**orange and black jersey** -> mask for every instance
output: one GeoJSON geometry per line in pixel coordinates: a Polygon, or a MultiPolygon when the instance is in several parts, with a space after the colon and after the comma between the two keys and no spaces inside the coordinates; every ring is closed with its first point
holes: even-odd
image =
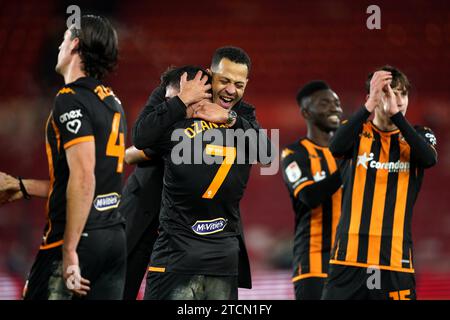
{"type": "Polygon", "coordinates": [[[295,228],[293,270],[293,282],[310,277],[327,277],[328,265],[332,246],[334,241],[335,233],[341,210],[342,183],[337,162],[327,147],[318,146],[305,137],[283,149],[281,157],[284,181],[289,191],[295,213],[295,228]]]}
{"type": "Polygon", "coordinates": [[[61,245],[66,221],[66,190],[70,173],[65,150],[76,144],[89,141],[95,142],[95,175],[96,181],[94,198],[89,216],[86,223],[85,230],[107,227],[124,222],[116,209],[120,201],[122,179],[126,125],[124,112],[120,102],[109,88],[104,87],[99,81],[89,77],[84,77],[64,86],[57,94],[54,107],[50,114],[46,126],[46,151],[48,160],[50,180],[50,187],[47,205],[47,222],[44,233],[41,249],[46,249],[61,245]]]}
{"type": "MultiPolygon", "coordinates": [[[[161,272],[175,272],[188,274],[225,275],[249,274],[248,259],[243,240],[239,205],[248,181],[251,165],[248,161],[238,165],[237,160],[246,155],[244,148],[237,148],[234,139],[227,139],[230,130],[223,124],[218,124],[198,119],[186,119],[186,107],[177,96],[157,106],[148,106],[141,114],[134,127],[134,144],[140,149],[149,148],[161,154],[165,162],[162,202],[160,214],[160,232],[152,254],[150,271],[161,272]],[[180,134],[172,142],[171,135],[178,129],[180,134]],[[184,160],[176,159],[175,155],[181,155],[184,160]],[[206,156],[210,157],[211,162],[206,162],[206,156]]],[[[239,115],[234,128],[246,129],[259,129],[255,114],[254,108],[240,101],[233,109],[239,115]]],[[[246,287],[250,285],[248,277],[240,283],[246,287]]]]}
{"type": "Polygon", "coordinates": [[[414,272],[413,264],[411,228],[412,211],[423,179],[424,169],[435,164],[437,157],[435,148],[436,138],[429,128],[417,126],[413,128],[400,112],[390,118],[399,130],[386,132],[380,130],[371,122],[366,120],[370,114],[364,106],[338,129],[331,143],[330,148],[334,155],[343,157],[350,168],[344,177],[344,191],[342,215],[338,226],[336,240],[330,263],[362,267],[377,266],[385,270],[405,272],[414,272]]]}

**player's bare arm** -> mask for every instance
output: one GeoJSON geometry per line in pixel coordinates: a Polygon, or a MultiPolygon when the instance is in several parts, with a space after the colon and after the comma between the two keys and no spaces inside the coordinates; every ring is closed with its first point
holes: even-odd
{"type": "Polygon", "coordinates": [[[63,255],[63,273],[66,280],[71,276],[79,277],[80,281],[80,285],[71,290],[78,295],[86,295],[89,289],[89,281],[76,274],[78,268],[79,273],[79,266],[78,255],[76,251],[80,238],[84,228],[92,205],[95,189],[95,177],[94,173],[95,165],[95,142],[84,142],[73,146],[66,150],[68,164],[70,172],[66,193],[67,201],[67,222],[64,234],[63,255]],[[72,273],[68,273],[69,266],[72,273]]]}
{"type": "MultiPolygon", "coordinates": [[[[23,198],[25,196],[21,190],[19,177],[17,178],[3,172],[0,172],[0,205],[8,202],[12,202],[23,198]]],[[[28,195],[38,197],[47,198],[48,194],[49,186],[49,181],[47,180],[26,179],[22,179],[23,187],[28,195]]]]}
{"type": "Polygon", "coordinates": [[[139,150],[134,146],[130,146],[132,147],[127,148],[125,152],[125,156],[124,159],[127,164],[132,165],[145,161],[150,160],[150,157],[147,156],[143,150],[139,150]]]}
{"type": "MultiPolygon", "coordinates": [[[[25,179],[21,179],[24,185],[28,194],[34,196],[46,198],[48,195],[49,185],[49,181],[47,180],[25,179]]],[[[20,191],[20,183],[19,179],[8,174],[0,172],[0,192],[7,191],[20,191]]]]}

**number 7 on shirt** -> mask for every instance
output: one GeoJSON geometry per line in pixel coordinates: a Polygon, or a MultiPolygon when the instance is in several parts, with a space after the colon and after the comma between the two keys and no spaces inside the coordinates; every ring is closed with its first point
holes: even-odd
{"type": "Polygon", "coordinates": [[[224,181],[232,166],[236,157],[236,147],[227,147],[208,144],[205,149],[205,153],[209,155],[220,156],[224,157],[224,159],[218,170],[211,183],[201,198],[209,199],[213,199],[218,190],[224,181]]]}

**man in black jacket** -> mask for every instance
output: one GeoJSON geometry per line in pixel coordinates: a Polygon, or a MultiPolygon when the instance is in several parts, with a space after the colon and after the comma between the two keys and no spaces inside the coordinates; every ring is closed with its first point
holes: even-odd
{"type": "Polygon", "coordinates": [[[161,199],[163,173],[164,171],[163,163],[161,158],[151,153],[151,150],[138,150],[132,146],[126,150],[125,157],[126,164],[136,164],[135,170],[131,173],[123,190],[121,202],[119,206],[119,210],[126,219],[127,255],[127,269],[124,293],[124,300],[135,300],[139,291],[150,257],[157,234],[157,228],[159,224],[159,214],[161,199]]]}
{"type": "MultiPolygon", "coordinates": [[[[164,169],[164,164],[160,156],[150,149],[139,150],[132,146],[125,151],[125,162],[130,165],[136,165],[135,170],[131,173],[123,190],[119,210],[126,219],[127,253],[127,269],[124,293],[124,300],[135,300],[137,296],[150,259],[154,243],[158,235],[159,217],[164,169]]],[[[148,100],[145,108],[152,108],[166,99],[173,98],[179,91],[179,80],[183,72],[188,72],[188,78],[193,78],[200,68],[192,66],[187,66],[176,69],[170,69],[162,74],[160,86],[153,91],[148,100]]]]}

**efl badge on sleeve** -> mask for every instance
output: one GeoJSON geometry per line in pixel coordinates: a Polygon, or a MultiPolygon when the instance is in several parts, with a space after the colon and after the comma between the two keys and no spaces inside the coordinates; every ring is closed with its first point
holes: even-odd
{"type": "Polygon", "coordinates": [[[301,175],[301,170],[298,165],[296,161],[294,161],[290,163],[285,170],[286,175],[289,181],[292,183],[300,179],[301,175]]]}

